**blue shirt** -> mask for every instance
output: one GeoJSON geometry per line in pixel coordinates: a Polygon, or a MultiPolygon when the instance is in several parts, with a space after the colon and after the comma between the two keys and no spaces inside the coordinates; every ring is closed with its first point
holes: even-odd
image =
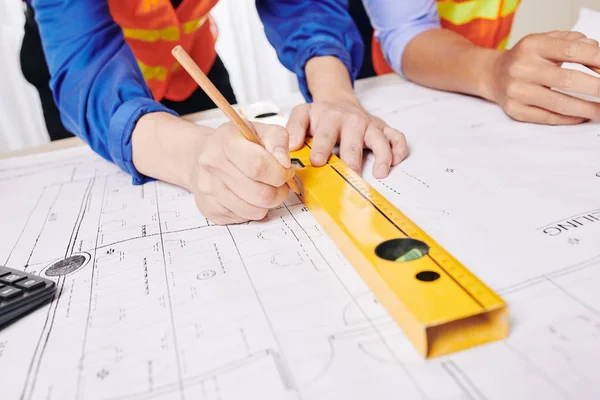
{"type": "MultiPolygon", "coordinates": [[[[51,76],[50,85],[64,125],[69,130],[84,140],[100,156],[116,164],[131,175],[136,185],[151,180],[137,171],[133,165],[131,139],[133,129],[138,119],[147,113],[161,111],[177,114],[154,100],[130,48],[125,41],[121,29],[112,19],[107,0],[30,0],[40,32],[43,47],[51,76]]],[[[343,62],[354,81],[362,64],[364,48],[361,38],[347,10],[347,0],[322,0],[300,1],[278,0],[256,0],[256,6],[268,39],[275,49],[282,64],[297,75],[301,91],[307,101],[311,101],[304,72],[304,66],[310,58],[317,56],[335,56],[343,62]]]]}
{"type": "Polygon", "coordinates": [[[403,75],[402,66],[402,59],[406,46],[418,35],[428,30],[441,27],[436,0],[363,0],[364,5],[384,55],[391,68],[399,74],[403,75]]]}

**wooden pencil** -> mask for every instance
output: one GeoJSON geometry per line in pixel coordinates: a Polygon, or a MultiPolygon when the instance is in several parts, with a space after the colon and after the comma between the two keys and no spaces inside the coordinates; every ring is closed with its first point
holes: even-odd
{"type": "Polygon", "coordinates": [[[597,73],[598,74],[600,74],[600,68],[589,66],[585,66],[589,69],[597,73]]]}
{"type": "MultiPolygon", "coordinates": [[[[179,45],[173,48],[172,53],[177,60],[196,82],[218,107],[231,121],[238,129],[245,139],[264,147],[264,145],[258,136],[249,128],[241,117],[229,103],[221,93],[182,47],[179,45]]],[[[296,194],[300,194],[300,188],[294,179],[295,173],[287,183],[288,187],[293,190],[296,194]]]]}

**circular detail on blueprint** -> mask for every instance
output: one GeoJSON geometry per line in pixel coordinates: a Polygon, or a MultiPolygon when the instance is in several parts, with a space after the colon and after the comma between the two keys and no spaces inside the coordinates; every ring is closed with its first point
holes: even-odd
{"type": "Polygon", "coordinates": [[[212,278],[216,275],[216,272],[213,270],[206,270],[201,272],[197,275],[197,279],[200,280],[206,280],[212,278]]]}
{"type": "Polygon", "coordinates": [[[78,270],[84,266],[89,262],[90,255],[86,253],[79,254],[73,255],[62,260],[56,262],[46,269],[45,275],[53,277],[56,276],[64,276],[72,273],[78,270]]]}

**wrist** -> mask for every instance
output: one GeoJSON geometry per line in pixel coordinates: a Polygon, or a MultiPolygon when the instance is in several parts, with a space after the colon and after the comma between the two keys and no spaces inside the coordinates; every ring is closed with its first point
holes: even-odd
{"type": "Polygon", "coordinates": [[[323,102],[351,102],[360,104],[355,94],[351,78],[346,66],[337,58],[332,56],[321,56],[310,59],[305,66],[305,71],[308,88],[314,101],[323,102]]]}
{"type": "Polygon", "coordinates": [[[142,116],[137,122],[132,134],[132,154],[134,167],[142,174],[191,190],[192,173],[195,168],[197,157],[205,137],[205,131],[211,128],[198,126],[183,119],[164,112],[154,112],[142,116]]]}
{"type": "Polygon", "coordinates": [[[496,87],[497,87],[499,77],[497,73],[504,51],[494,50],[487,50],[483,55],[481,63],[478,67],[481,72],[477,81],[477,95],[491,102],[497,103],[496,87]]]}

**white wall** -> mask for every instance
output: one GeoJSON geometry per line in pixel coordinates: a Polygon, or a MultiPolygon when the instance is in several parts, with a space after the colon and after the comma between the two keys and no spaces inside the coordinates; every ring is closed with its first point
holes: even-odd
{"type": "Polygon", "coordinates": [[[20,69],[19,56],[23,34],[24,16],[22,9],[22,2],[18,0],[0,0],[0,152],[20,149],[25,147],[38,145],[48,142],[48,135],[43,120],[40,102],[36,91],[23,77],[20,69]]]}
{"type": "MultiPolygon", "coordinates": [[[[254,6],[254,0],[220,0],[213,13],[219,27],[220,36],[217,46],[218,51],[230,72],[231,80],[239,102],[243,103],[279,97],[297,89],[296,78],[279,63],[274,51],[268,44],[254,6]]],[[[21,0],[0,0],[0,65],[0,152],[19,149],[44,143],[48,141],[37,93],[22,77],[19,65],[19,51],[22,38],[23,17],[21,0]]],[[[516,20],[510,45],[529,33],[559,29],[568,29],[575,23],[580,6],[600,10],[600,0],[523,0],[516,20]]]]}
{"type": "Polygon", "coordinates": [[[584,7],[600,11],[600,0],[521,0],[521,5],[516,16],[515,22],[509,46],[513,44],[527,34],[538,32],[543,32],[555,30],[569,30],[576,22],[579,14],[579,10],[584,7]]]}

